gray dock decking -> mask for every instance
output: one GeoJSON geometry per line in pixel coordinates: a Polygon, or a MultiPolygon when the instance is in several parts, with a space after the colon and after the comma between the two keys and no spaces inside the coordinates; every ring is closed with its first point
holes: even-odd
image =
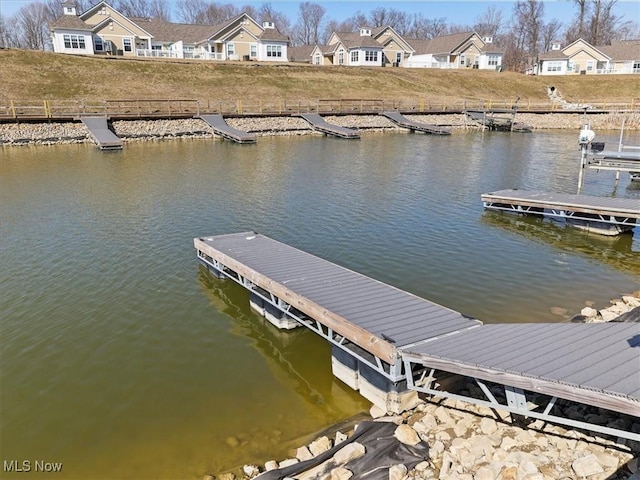
{"type": "Polygon", "coordinates": [[[222,115],[216,114],[211,115],[202,115],[197,117],[206,122],[213,131],[218,135],[228,140],[243,144],[250,143],[256,143],[257,139],[256,134],[243,131],[230,126],[227,124],[222,115]]]}
{"type": "Polygon", "coordinates": [[[521,214],[530,214],[569,220],[581,228],[591,228],[594,232],[608,235],[620,233],[633,229],[640,218],[640,200],[608,197],[598,197],[594,196],[509,189],[482,194],[481,198],[485,209],[504,211],[521,214]]]}
{"type": "Polygon", "coordinates": [[[398,112],[392,111],[385,111],[380,113],[380,115],[384,116],[400,127],[408,129],[411,131],[420,131],[426,133],[440,135],[451,135],[451,130],[446,128],[414,121],[407,118],[398,112]]]}
{"type": "Polygon", "coordinates": [[[513,388],[527,390],[640,417],[640,323],[580,324],[507,324],[485,325],[462,314],[254,232],[239,233],[193,239],[198,256],[238,276],[237,281],[251,290],[256,287],[272,293],[287,304],[347,339],[384,362],[392,364],[404,361],[406,371],[413,371],[412,364],[489,381],[513,388]]]}
{"type": "Polygon", "coordinates": [[[101,117],[93,117],[83,116],[79,118],[85,126],[86,126],[95,142],[101,150],[114,150],[123,148],[123,141],[108,128],[107,118],[103,116],[101,117]]]}
{"type": "Polygon", "coordinates": [[[300,117],[307,121],[312,126],[314,130],[319,131],[328,135],[349,139],[360,139],[360,134],[356,130],[328,123],[319,114],[313,113],[307,113],[305,114],[300,114],[300,117]]]}

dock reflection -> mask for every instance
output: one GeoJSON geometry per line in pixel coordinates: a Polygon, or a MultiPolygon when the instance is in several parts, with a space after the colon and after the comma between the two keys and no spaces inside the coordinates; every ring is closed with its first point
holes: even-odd
{"type": "MultiPolygon", "coordinates": [[[[536,242],[549,244],[560,250],[601,261],[623,272],[640,276],[640,245],[632,232],[614,236],[606,236],[589,233],[556,221],[532,216],[525,216],[513,215],[496,212],[485,211],[481,218],[483,223],[516,233],[536,242]]],[[[639,226],[634,230],[639,230],[639,226]]]]}
{"type": "Polygon", "coordinates": [[[216,308],[233,320],[231,333],[252,340],[252,345],[266,361],[273,375],[279,382],[331,416],[345,417],[368,408],[369,403],[334,377],[331,372],[330,345],[303,326],[292,330],[279,330],[250,309],[248,291],[231,280],[221,280],[211,275],[205,267],[199,266],[198,277],[199,285],[216,308]]]}

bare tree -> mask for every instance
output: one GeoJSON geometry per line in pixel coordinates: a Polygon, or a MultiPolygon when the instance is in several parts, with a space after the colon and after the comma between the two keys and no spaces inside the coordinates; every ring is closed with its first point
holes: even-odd
{"type": "Polygon", "coordinates": [[[615,34],[612,38],[612,41],[620,41],[638,39],[640,38],[640,23],[632,21],[627,21],[620,24],[616,30],[615,34]]]}
{"type": "Polygon", "coordinates": [[[593,45],[598,45],[609,44],[614,36],[617,24],[619,21],[618,17],[612,13],[612,9],[618,0],[592,0],[592,14],[590,19],[589,32],[590,33],[588,41],[593,45]]]}
{"type": "Polygon", "coordinates": [[[503,11],[494,5],[489,7],[477,19],[473,29],[481,35],[491,36],[495,39],[497,39],[502,31],[504,23],[503,16],[503,11]]]}
{"type": "Polygon", "coordinates": [[[309,45],[316,44],[320,41],[322,29],[322,23],[326,12],[325,8],[318,4],[306,1],[299,4],[298,20],[293,29],[292,35],[296,44],[301,45],[309,45]]]}
{"type": "Polygon", "coordinates": [[[13,17],[8,18],[8,19],[0,15],[0,48],[12,48],[19,47],[18,33],[16,30],[16,23],[13,17]]]}
{"type": "Polygon", "coordinates": [[[543,25],[541,31],[541,51],[546,52],[550,50],[553,42],[557,40],[559,35],[562,28],[562,23],[555,19],[553,19],[543,25]]]}
{"type": "Polygon", "coordinates": [[[151,17],[160,19],[169,22],[171,19],[171,8],[166,0],[150,0],[150,5],[151,17]]]}
{"type": "Polygon", "coordinates": [[[429,22],[427,34],[425,38],[430,39],[438,37],[447,34],[449,28],[445,17],[439,17],[430,20],[429,22]]]}
{"type": "Polygon", "coordinates": [[[18,43],[20,47],[29,49],[40,50],[51,49],[51,40],[48,26],[50,19],[48,8],[43,3],[37,2],[32,2],[22,7],[15,16],[15,25],[18,31],[18,43]]]}
{"type": "Polygon", "coordinates": [[[291,25],[288,15],[274,9],[271,3],[267,2],[260,5],[256,12],[256,16],[251,17],[261,23],[265,21],[273,22],[278,31],[284,34],[289,35],[291,32],[291,25]]]}
{"type": "Polygon", "coordinates": [[[195,24],[199,23],[198,20],[202,20],[204,17],[204,13],[207,7],[207,3],[203,0],[177,0],[175,7],[176,7],[177,17],[179,22],[190,24],[195,24]]]}
{"type": "Polygon", "coordinates": [[[523,34],[523,46],[527,54],[531,57],[537,59],[540,49],[541,30],[543,26],[544,10],[544,4],[539,0],[520,0],[515,3],[514,13],[513,29],[516,29],[523,34]]]}

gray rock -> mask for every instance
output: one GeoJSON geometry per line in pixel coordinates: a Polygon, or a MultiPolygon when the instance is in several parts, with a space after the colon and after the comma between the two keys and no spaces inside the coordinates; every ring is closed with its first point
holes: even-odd
{"type": "Polygon", "coordinates": [[[347,445],[334,454],[333,459],[336,464],[342,465],[352,460],[360,457],[365,454],[365,448],[361,443],[354,442],[347,445]]]}
{"type": "Polygon", "coordinates": [[[330,476],[330,480],[347,480],[353,476],[353,472],[343,467],[339,467],[332,470],[330,476]]]}
{"type": "Polygon", "coordinates": [[[398,465],[394,465],[389,468],[389,480],[402,480],[407,473],[407,471],[408,471],[406,466],[402,464],[396,464],[398,465]]]}
{"type": "Polygon", "coordinates": [[[413,446],[418,444],[421,440],[415,430],[406,424],[402,424],[397,427],[394,432],[394,436],[401,442],[407,445],[413,446]]]}
{"type": "Polygon", "coordinates": [[[326,436],[322,436],[312,442],[309,446],[309,450],[314,457],[329,450],[332,447],[331,442],[326,436]]]}
{"type": "Polygon", "coordinates": [[[243,471],[246,476],[250,478],[253,478],[257,476],[260,472],[259,467],[255,465],[244,465],[243,467],[243,471]]]}

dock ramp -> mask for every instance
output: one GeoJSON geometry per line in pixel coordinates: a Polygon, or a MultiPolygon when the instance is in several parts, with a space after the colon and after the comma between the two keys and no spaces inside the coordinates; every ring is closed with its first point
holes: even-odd
{"type": "Polygon", "coordinates": [[[101,150],[114,150],[123,148],[123,141],[109,129],[106,117],[92,117],[82,116],[80,119],[89,131],[92,138],[101,150]]]}
{"type": "Polygon", "coordinates": [[[235,128],[228,125],[221,114],[215,114],[213,115],[202,115],[197,117],[206,122],[216,134],[228,140],[243,144],[250,143],[256,143],[258,137],[253,133],[246,132],[235,128]]]}
{"type": "Polygon", "coordinates": [[[414,121],[407,118],[398,112],[394,111],[385,111],[380,113],[380,115],[384,116],[400,127],[408,129],[412,132],[419,131],[430,134],[441,135],[451,135],[451,129],[446,128],[414,121]]]}
{"type": "Polygon", "coordinates": [[[399,413],[408,407],[419,392],[439,397],[453,398],[525,416],[640,441],[640,432],[575,420],[553,412],[556,401],[560,399],[640,417],[640,323],[576,324],[559,323],[497,324],[484,325],[478,320],[254,232],[243,232],[193,239],[198,259],[214,276],[233,280],[248,290],[251,308],[280,329],[290,329],[295,324],[308,328],[332,344],[332,371],[336,377],[387,412],[399,413]],[[455,383],[441,381],[452,375],[474,380],[486,396],[486,400],[466,396],[455,390],[455,383]],[[504,399],[497,400],[493,386],[504,389],[504,399]]]}
{"type": "Polygon", "coordinates": [[[311,113],[299,115],[310,124],[314,130],[330,135],[342,138],[353,139],[360,139],[360,134],[355,130],[328,123],[319,114],[311,113]]]}

